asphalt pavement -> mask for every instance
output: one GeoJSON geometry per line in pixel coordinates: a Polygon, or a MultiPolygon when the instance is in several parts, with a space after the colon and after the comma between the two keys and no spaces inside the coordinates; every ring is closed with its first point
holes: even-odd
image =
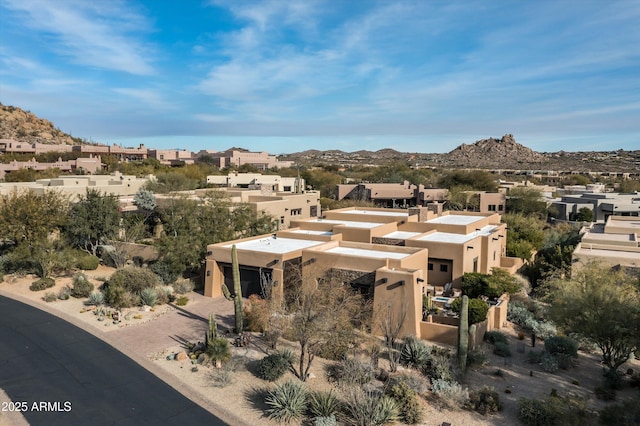
{"type": "Polygon", "coordinates": [[[19,409],[26,420],[32,425],[189,425],[194,424],[225,425],[223,421],[187,398],[123,354],[98,338],[63,320],[45,312],[0,295],[0,387],[8,396],[11,401],[2,401],[0,409],[4,412],[19,409]]]}

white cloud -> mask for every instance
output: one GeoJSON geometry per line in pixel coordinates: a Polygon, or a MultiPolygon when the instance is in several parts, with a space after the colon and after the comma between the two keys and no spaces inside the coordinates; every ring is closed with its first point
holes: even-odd
{"type": "Polygon", "coordinates": [[[41,32],[49,44],[49,48],[61,56],[68,56],[76,63],[103,69],[109,69],[139,75],[149,75],[155,73],[150,60],[151,48],[139,40],[135,34],[147,30],[149,26],[144,17],[138,13],[128,9],[128,4],[120,1],[90,2],[86,1],[4,0],[2,7],[15,12],[15,18],[31,29],[41,32]]]}

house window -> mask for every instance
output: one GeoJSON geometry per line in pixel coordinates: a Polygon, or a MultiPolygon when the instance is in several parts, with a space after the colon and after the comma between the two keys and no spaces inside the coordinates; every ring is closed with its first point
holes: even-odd
{"type": "Polygon", "coordinates": [[[282,216],[280,218],[280,223],[283,224],[285,223],[285,218],[286,217],[282,216]]]}
{"type": "Polygon", "coordinates": [[[291,192],[291,186],[285,186],[284,185],[283,190],[286,192],[291,192]]]}
{"type": "Polygon", "coordinates": [[[503,211],[504,209],[504,205],[498,205],[498,211],[503,211]]]}
{"type": "Polygon", "coordinates": [[[298,209],[291,209],[291,212],[290,212],[292,216],[301,215],[302,211],[302,209],[300,208],[298,209]]]}
{"type": "Polygon", "coordinates": [[[488,210],[491,211],[496,211],[496,205],[488,205],[488,210]]]}
{"type": "Polygon", "coordinates": [[[475,257],[473,260],[473,273],[478,272],[478,257],[475,257]]]}
{"type": "Polygon", "coordinates": [[[211,276],[211,271],[209,270],[208,269],[206,275],[207,273],[207,277],[211,276]]]}
{"type": "Polygon", "coordinates": [[[315,206],[310,206],[310,217],[317,217],[318,210],[317,206],[313,205],[315,206]]]}
{"type": "Polygon", "coordinates": [[[493,261],[496,261],[496,252],[494,249],[493,256],[493,261]]]}
{"type": "Polygon", "coordinates": [[[441,264],[440,267],[440,272],[448,272],[448,265],[446,264],[441,264]]]}
{"type": "Polygon", "coordinates": [[[429,271],[433,271],[434,267],[433,263],[428,263],[428,269],[429,271]]]}

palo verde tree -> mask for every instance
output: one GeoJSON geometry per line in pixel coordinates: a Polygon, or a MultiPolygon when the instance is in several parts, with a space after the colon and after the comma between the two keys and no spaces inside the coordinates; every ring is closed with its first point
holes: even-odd
{"type": "Polygon", "coordinates": [[[59,192],[46,192],[42,194],[37,194],[29,190],[19,192],[15,191],[0,197],[0,240],[18,245],[23,244],[30,246],[47,239],[51,234],[60,229],[66,224],[68,217],[68,199],[59,192]]]}
{"type": "Polygon", "coordinates": [[[66,228],[66,235],[70,242],[75,246],[95,256],[99,246],[116,237],[118,233],[120,222],[120,215],[118,201],[115,196],[104,194],[99,191],[91,189],[87,189],[86,195],[80,196],[78,202],[71,207],[69,217],[69,222],[66,228]]]}
{"type": "Polygon", "coordinates": [[[551,290],[548,296],[551,303],[549,312],[551,319],[567,333],[577,333],[593,341],[601,350],[603,363],[609,368],[608,377],[614,377],[617,373],[617,369],[628,360],[640,347],[640,292],[636,283],[638,279],[629,276],[622,270],[613,271],[608,265],[590,263],[572,273],[572,278],[568,280],[557,280],[551,284],[551,290]]]}

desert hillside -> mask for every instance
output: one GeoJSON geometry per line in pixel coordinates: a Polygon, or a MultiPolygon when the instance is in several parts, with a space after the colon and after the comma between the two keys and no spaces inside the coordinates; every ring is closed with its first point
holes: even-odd
{"type": "Polygon", "coordinates": [[[63,132],[55,127],[53,123],[45,119],[40,118],[30,112],[14,106],[7,106],[0,104],[0,139],[12,139],[20,142],[50,144],[67,144],[71,145],[85,143],[81,138],[77,138],[63,132]]]}

